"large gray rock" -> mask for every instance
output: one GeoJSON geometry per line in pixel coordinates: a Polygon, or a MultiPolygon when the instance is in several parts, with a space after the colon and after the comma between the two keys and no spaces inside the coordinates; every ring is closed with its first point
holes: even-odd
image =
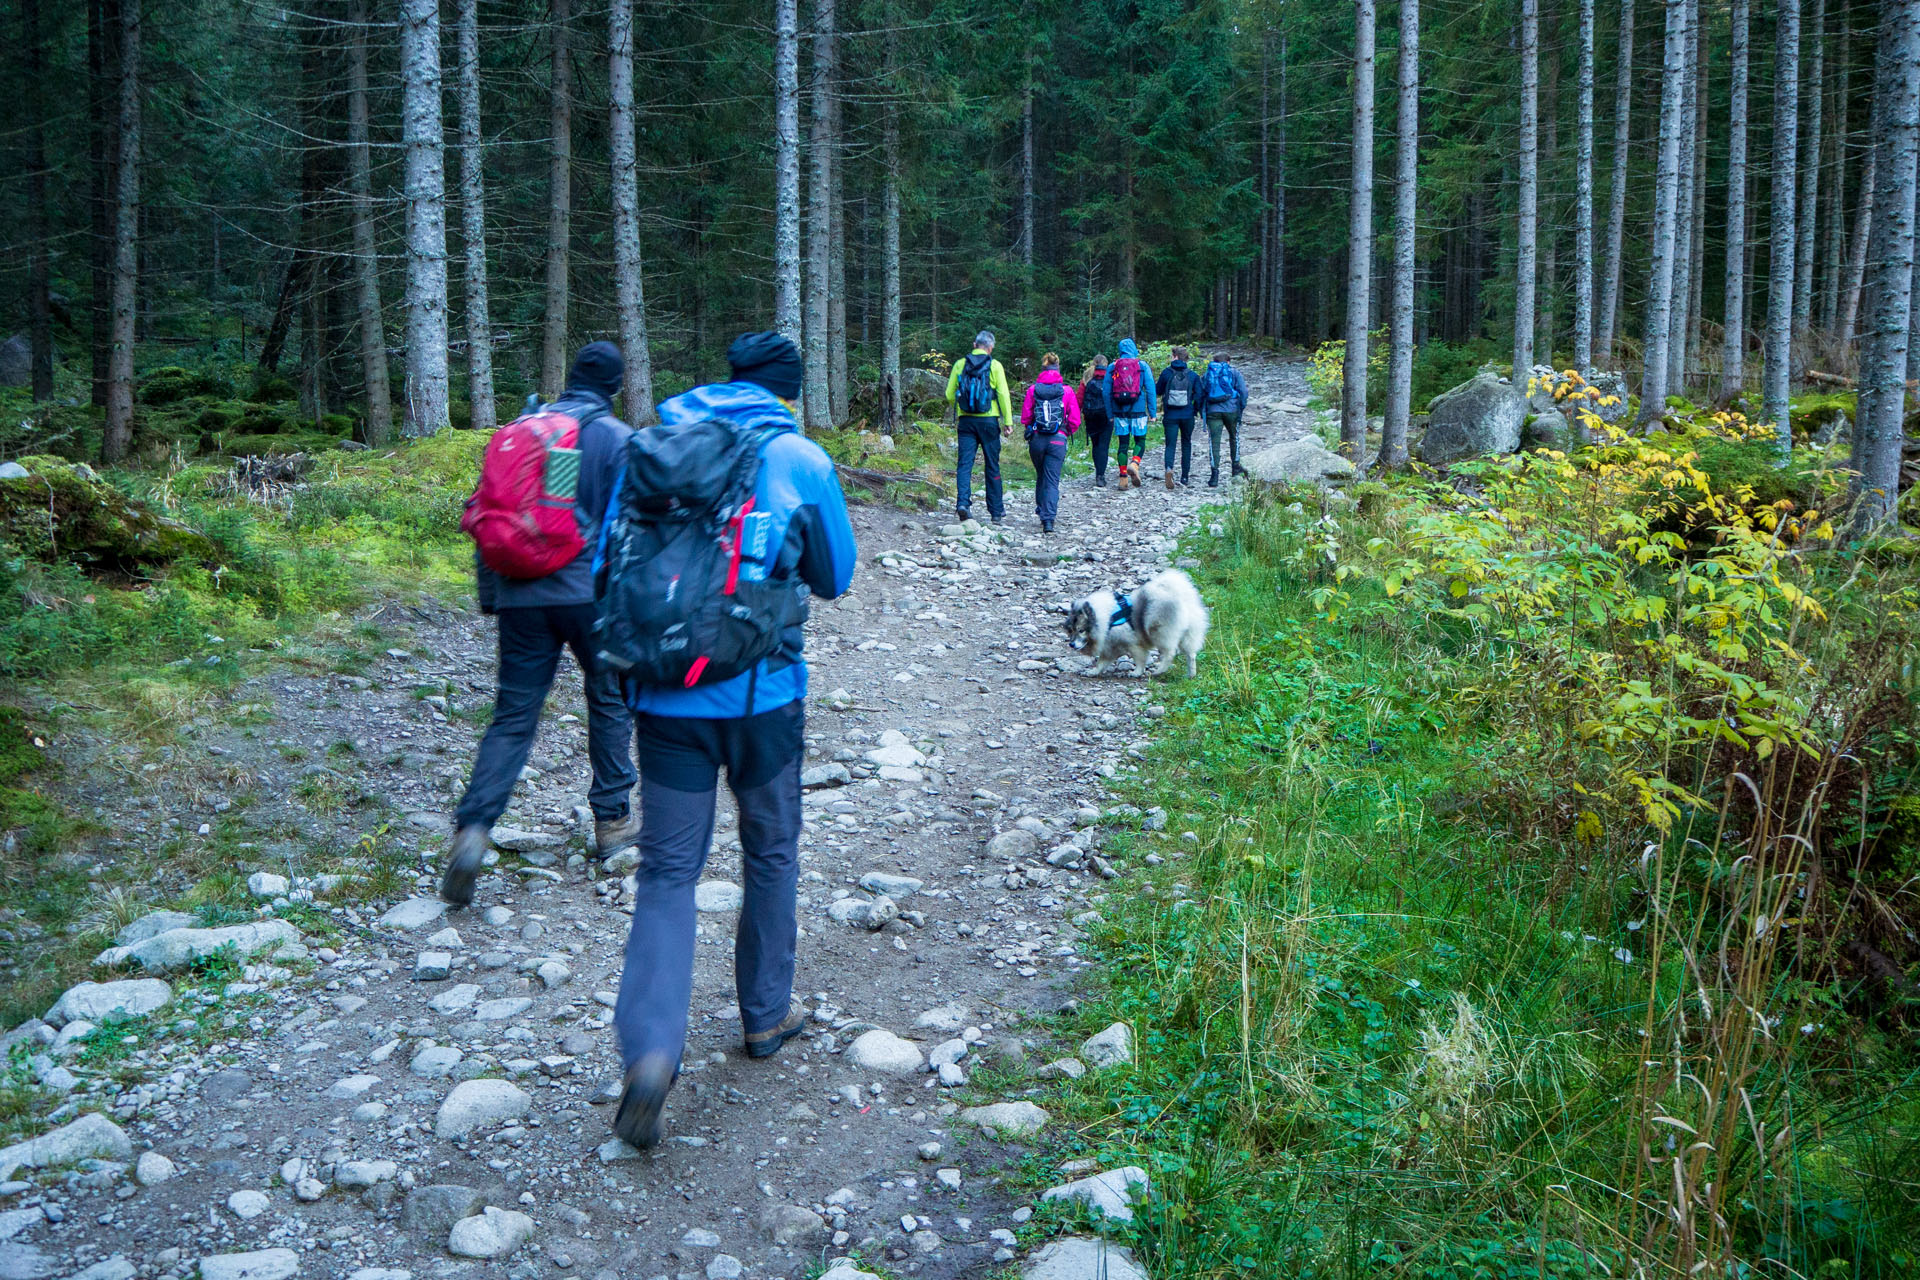
{"type": "Polygon", "coordinates": [[[165,1007],[171,1000],[172,990],[166,982],[158,979],[134,979],[105,983],[83,982],[67,990],[45,1016],[45,1021],[58,1028],[78,1019],[98,1023],[110,1017],[128,1017],[144,1015],[165,1007]]]}
{"type": "Polygon", "coordinates": [[[23,334],[17,334],[0,343],[0,386],[11,387],[27,386],[30,382],[32,353],[29,338],[23,334]]]}
{"type": "Polygon", "coordinates": [[[805,1207],[774,1203],[761,1210],[759,1227],[776,1246],[808,1243],[826,1235],[826,1225],[821,1217],[805,1207]]]}
{"type": "Polygon", "coordinates": [[[1576,430],[1566,415],[1557,409],[1547,409],[1535,412],[1523,429],[1523,448],[1529,451],[1550,450],[1563,453],[1570,451],[1577,440],[1585,444],[1585,432],[1576,430]]]}
{"type": "Polygon", "coordinates": [[[149,913],[124,927],[115,935],[115,946],[130,947],[157,935],[174,929],[191,927],[197,923],[197,917],[187,912],[164,910],[149,913]]]}
{"type": "Polygon", "coordinates": [[[202,1257],[199,1262],[199,1280],[291,1280],[300,1270],[299,1255],[289,1248],[273,1248],[262,1250],[202,1257]]]}
{"type": "Polygon", "coordinates": [[[35,1246],[19,1242],[0,1242],[0,1280],[43,1280],[54,1275],[55,1259],[35,1246]]]}
{"type": "Polygon", "coordinates": [[[435,1132],[440,1139],[463,1137],[478,1128],[492,1126],[527,1115],[531,1105],[530,1096],[507,1081],[495,1079],[474,1079],[457,1084],[441,1105],[436,1117],[435,1132]]]}
{"type": "Polygon", "coordinates": [[[395,905],[383,914],[377,922],[381,927],[405,930],[415,930],[440,919],[447,911],[447,903],[438,899],[412,898],[395,905]]]}
{"type": "Polygon", "coordinates": [[[1130,1222],[1134,1219],[1133,1202],[1144,1200],[1150,1189],[1150,1179],[1144,1169],[1136,1166],[1125,1166],[1047,1189],[1042,1195],[1042,1201],[1084,1202],[1098,1214],[1121,1222],[1130,1222]]]}
{"type": "Polygon", "coordinates": [[[72,1164],[88,1158],[123,1161],[131,1160],[132,1147],[128,1136],[109,1119],[97,1113],[90,1113],[43,1135],[0,1148],[0,1181],[10,1180],[16,1171],[23,1168],[46,1169],[72,1164]]]}
{"type": "Polygon", "coordinates": [[[432,1184],[414,1187],[407,1195],[402,1207],[401,1220],[406,1230],[426,1238],[444,1239],[455,1223],[482,1212],[485,1198],[478,1189],[456,1184],[432,1184]]]}
{"type": "Polygon", "coordinates": [[[1022,1271],[1022,1280],[1150,1280],[1149,1273],[1136,1262],[1130,1249],[1091,1237],[1064,1237],[1050,1243],[1031,1258],[1022,1271]]]}
{"type": "Polygon", "coordinates": [[[1024,1137],[1038,1132],[1044,1128],[1050,1118],[1048,1113],[1034,1103],[1022,1100],[964,1109],[959,1115],[962,1120],[990,1133],[1003,1137],[1024,1137]]]}
{"type": "Polygon", "coordinates": [[[122,1255],[116,1254],[68,1277],[68,1280],[134,1280],[138,1273],[136,1267],[122,1255]]]}
{"type": "Polygon", "coordinates": [[[450,1230],[447,1244],[448,1250],[458,1256],[484,1259],[505,1258],[532,1239],[535,1229],[534,1221],[526,1214],[490,1206],[481,1214],[458,1221],[450,1230]]]}
{"type": "Polygon", "coordinates": [[[1273,445],[1243,458],[1243,465],[1256,480],[1274,483],[1328,483],[1351,479],[1355,474],[1355,467],[1349,460],[1329,450],[1317,435],[1311,435],[1273,445]]]}
{"type": "Polygon", "coordinates": [[[884,1029],[875,1029],[866,1032],[854,1040],[846,1050],[846,1059],[863,1070],[901,1077],[913,1076],[923,1071],[924,1061],[918,1047],[884,1029]]]}
{"type": "Polygon", "coordinates": [[[1079,1056],[1096,1071],[1115,1066],[1131,1063],[1133,1059],[1133,1041],[1130,1026],[1117,1021],[1082,1043],[1079,1056]]]}
{"type": "Polygon", "coordinates": [[[1626,419],[1630,411],[1627,385],[1622,372],[1595,372],[1588,380],[1590,386],[1601,393],[1601,400],[1588,402],[1593,413],[1610,426],[1617,425],[1626,419]],[[1601,401],[1612,400],[1610,404],[1601,401]]]}
{"type": "Polygon", "coordinates": [[[1431,405],[1430,422],[1417,450],[1422,461],[1439,467],[1479,456],[1513,453],[1520,447],[1522,427],[1528,412],[1527,400],[1517,389],[1486,371],[1435,398],[1431,405]]]}
{"type": "Polygon", "coordinates": [[[95,959],[95,965],[108,966],[133,963],[152,973],[166,973],[179,970],[229,947],[241,959],[300,940],[299,930],[286,921],[270,919],[216,928],[176,928],[156,935],[131,947],[110,948],[95,959]]]}
{"type": "Polygon", "coordinates": [[[945,401],[946,379],[934,371],[914,367],[903,367],[901,371],[901,398],[904,405],[935,404],[945,401]]]}

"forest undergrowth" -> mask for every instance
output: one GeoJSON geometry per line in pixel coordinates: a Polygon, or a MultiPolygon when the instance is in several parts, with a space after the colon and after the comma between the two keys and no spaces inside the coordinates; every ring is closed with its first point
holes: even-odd
{"type": "Polygon", "coordinates": [[[1166,689],[1167,718],[1129,798],[1168,810],[1167,831],[1134,838],[1133,854],[1163,860],[1138,892],[1112,898],[1098,942],[1109,984],[1076,1018],[1087,1031],[1124,1018],[1137,1032],[1136,1068],[1065,1085],[1063,1102],[1087,1152],[1149,1170],[1155,1190],[1129,1234],[1156,1277],[1910,1276],[1920,1264],[1920,1195],[1909,1173],[1920,1151],[1915,928],[1920,912],[1920,760],[1912,660],[1920,582],[1911,542],[1844,543],[1815,505],[1840,484],[1808,453],[1793,498],[1755,491],[1750,478],[1781,484],[1744,422],[1702,414],[1689,432],[1463,466],[1452,485],[1423,477],[1359,485],[1351,496],[1267,489],[1189,536],[1215,624],[1198,682],[1166,689]]]}

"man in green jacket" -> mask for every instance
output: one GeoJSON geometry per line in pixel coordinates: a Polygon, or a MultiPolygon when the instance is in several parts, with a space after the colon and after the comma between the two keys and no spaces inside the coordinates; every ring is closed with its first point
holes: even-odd
{"type": "Polygon", "coordinates": [[[958,438],[957,514],[962,521],[969,519],[973,469],[976,452],[984,459],[988,510],[995,525],[1003,521],[1005,515],[1000,457],[1001,438],[1011,433],[1014,420],[1008,383],[1003,366],[992,355],[996,339],[989,330],[978,333],[972,353],[952,368],[945,396],[955,409],[958,438]]]}

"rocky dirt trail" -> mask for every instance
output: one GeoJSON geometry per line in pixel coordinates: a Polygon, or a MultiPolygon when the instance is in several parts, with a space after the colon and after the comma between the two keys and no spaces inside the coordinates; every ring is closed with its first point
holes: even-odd
{"type": "MultiPolygon", "coordinates": [[[[493,666],[491,623],[456,611],[390,609],[378,622],[393,637],[387,655],[360,676],[282,671],[250,682],[266,734],[210,725],[185,749],[229,789],[256,786],[265,838],[241,857],[260,915],[210,932],[186,917],[148,917],[123,930],[115,966],[6,1038],[30,1054],[41,1087],[72,1091],[52,1135],[0,1151],[0,1277],[228,1279],[582,1276],[613,1280],[804,1276],[843,1256],[922,1277],[984,1275],[1016,1260],[1013,1229],[1032,1212],[994,1174],[1043,1120],[1035,1080],[1120,1058],[1125,1044],[1047,1045],[1030,1024],[1070,999],[1085,967],[1080,929],[1127,874],[1099,854],[1116,823],[1164,823],[1164,815],[1112,809],[1105,786],[1143,745],[1161,687],[1120,675],[1088,681],[1062,643],[1060,606],[1100,585],[1133,586],[1172,560],[1175,537],[1230,488],[1162,489],[1155,444],[1145,491],[1121,493],[1070,480],[1051,539],[1020,509],[998,530],[876,507],[855,511],[862,563],[849,597],[814,609],[798,995],[814,1008],[811,1031],[765,1062],[741,1054],[730,964],[740,842],[725,806],[705,884],[686,1070],[668,1105],[668,1142],[645,1156],[608,1139],[609,1100],[620,1069],[609,1023],[627,922],[621,865],[598,873],[578,855],[587,752],[576,674],[567,666],[473,908],[449,913],[433,894],[446,818],[478,734],[464,708],[485,705],[493,666]],[[314,821],[296,794],[306,778],[345,773],[396,817],[386,842],[406,856],[413,895],[335,906],[271,830],[314,821]],[[118,1013],[140,1014],[146,1033],[104,1065],[89,1032],[118,1013]],[[335,931],[302,930],[280,917],[316,896],[335,931]],[[223,945],[244,953],[245,968],[213,975],[191,961],[223,945]],[[350,745],[303,771],[286,742],[350,745]]],[[[1249,452],[1311,436],[1300,366],[1247,356],[1249,452]]],[[[112,811],[132,827],[188,835],[225,802],[211,783],[112,811]]],[[[89,803],[138,788],[68,763],[89,803]]],[[[1076,1276],[1075,1254],[1056,1249],[1048,1275],[1076,1276]]],[[[352,841],[350,813],[329,838],[352,841]]]]}

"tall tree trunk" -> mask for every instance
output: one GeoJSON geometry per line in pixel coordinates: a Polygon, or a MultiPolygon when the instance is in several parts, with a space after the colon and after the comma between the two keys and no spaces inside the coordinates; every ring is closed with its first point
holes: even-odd
{"type": "Polygon", "coordinates": [[[372,204],[371,157],[368,104],[368,23],[367,0],[349,0],[348,29],[348,160],[357,315],[366,403],[366,442],[376,448],[388,444],[392,428],[389,376],[379,282],[379,272],[372,204]]]}
{"type": "Polygon", "coordinates": [[[1559,31],[1557,10],[1550,3],[1542,30],[1550,53],[1540,74],[1540,124],[1536,174],[1546,174],[1546,181],[1535,184],[1541,194],[1536,207],[1536,240],[1537,244],[1535,358],[1539,365],[1555,366],[1554,347],[1558,329],[1558,247],[1562,213],[1558,207],[1556,177],[1559,171],[1559,31]]]}
{"type": "Polygon", "coordinates": [[[23,85],[25,167],[27,171],[28,305],[31,397],[36,401],[49,399],[53,392],[53,348],[46,148],[44,136],[47,94],[45,66],[45,47],[41,29],[39,0],[21,0],[23,85]]]}
{"type": "Polygon", "coordinates": [[[1025,82],[1022,98],[1022,133],[1020,230],[1016,253],[1027,275],[1027,286],[1031,288],[1034,263],[1035,197],[1034,54],[1030,51],[1027,57],[1025,82]]]}
{"type": "Polygon", "coordinates": [[[1368,330],[1373,243],[1372,222],[1375,32],[1375,0],[1355,0],[1355,46],[1352,95],[1351,175],[1342,414],[1340,451],[1357,467],[1364,466],[1367,429],[1368,330]]]}
{"type": "Polygon", "coordinates": [[[1611,366],[1622,270],[1630,136],[1629,131],[1633,61],[1634,12],[1636,0],[1621,0],[1613,125],[1614,130],[1610,200],[1606,236],[1606,253],[1596,320],[1595,355],[1597,365],[1611,366]]]}
{"type": "Polygon", "coordinates": [[[1858,382],[1860,390],[1855,423],[1856,463],[1854,529],[1860,533],[1893,520],[1902,458],[1908,352],[1913,336],[1909,328],[1915,253],[1916,150],[1920,145],[1920,0],[1883,0],[1877,55],[1874,144],[1878,154],[1871,251],[1871,299],[1858,382]]]}
{"type": "Polygon", "coordinates": [[[407,259],[405,304],[407,340],[403,429],[408,436],[429,436],[446,427],[449,419],[446,230],[439,11],[438,0],[401,0],[400,32],[407,259]]]}
{"type": "Polygon", "coordinates": [[[1271,31],[1263,37],[1261,49],[1260,154],[1259,195],[1261,206],[1259,248],[1255,266],[1258,277],[1255,293],[1254,333],[1271,337],[1272,307],[1270,293],[1272,243],[1271,132],[1271,31]]]}
{"type": "Polygon", "coordinates": [[[654,416],[651,363],[646,323],[640,227],[634,86],[634,42],[632,0],[611,0],[609,15],[609,136],[615,291],[620,340],[625,367],[624,409],[631,423],[649,424],[654,416]]]}
{"type": "Polygon", "coordinates": [[[1855,338],[1860,308],[1862,285],[1866,269],[1868,241],[1874,213],[1880,150],[1871,140],[1867,148],[1856,209],[1856,218],[1841,296],[1838,332],[1841,343],[1851,345],[1855,338]]]}
{"type": "Polygon", "coordinates": [[[1594,0],[1578,0],[1578,47],[1575,200],[1575,239],[1573,357],[1576,370],[1584,374],[1593,370],[1593,327],[1594,208],[1593,185],[1594,148],[1595,34],[1594,0]]]}
{"type": "Polygon", "coordinates": [[[1836,61],[1838,73],[1835,77],[1830,125],[1825,131],[1830,156],[1828,177],[1824,185],[1827,197],[1825,268],[1822,273],[1818,322],[1820,328],[1830,333],[1836,331],[1846,246],[1844,218],[1848,153],[1850,143],[1849,120],[1850,39],[1843,9],[1836,61]]]}
{"type": "Polygon", "coordinates": [[[138,280],[138,231],[140,204],[142,101],[140,74],[142,0],[120,0],[119,79],[115,215],[107,394],[102,456],[108,464],[123,461],[131,446],[133,423],[133,392],[138,280]]]}
{"type": "Polygon", "coordinates": [[[458,0],[458,99],[461,195],[470,416],[472,429],[490,429],[496,422],[491,346],[492,338],[489,297],[484,182],[485,163],[480,114],[478,0],[458,0]]]}
{"type": "Polygon", "coordinates": [[[888,97],[884,106],[883,133],[882,257],[883,261],[882,349],[880,370],[881,388],[881,422],[884,430],[893,431],[901,421],[901,310],[902,300],[900,214],[900,186],[902,166],[896,79],[898,54],[894,6],[887,6],[888,30],[885,47],[888,97]]]}
{"type": "Polygon", "coordinates": [[[1806,366],[1805,342],[1812,323],[1814,295],[1813,274],[1819,170],[1823,128],[1824,88],[1825,0],[1815,0],[1807,40],[1807,78],[1805,96],[1805,127],[1802,140],[1797,205],[1797,240],[1795,258],[1796,287],[1793,299],[1792,323],[1795,339],[1803,349],[1794,364],[1800,369],[1806,366]]]}
{"type": "Polygon", "coordinates": [[[1687,38],[1688,0],[1663,0],[1665,11],[1661,108],[1648,302],[1646,308],[1640,422],[1655,423],[1664,413],[1669,368],[1668,351],[1671,329],[1681,135],[1685,125],[1682,114],[1687,38]]]}
{"type": "Polygon", "coordinates": [[[1286,90],[1288,41],[1283,34],[1280,39],[1277,95],[1278,115],[1276,130],[1273,187],[1273,237],[1274,247],[1269,267],[1271,274],[1272,317],[1271,328],[1276,339],[1284,339],[1286,258],[1286,211],[1287,94],[1286,90]]]}
{"type": "Polygon", "coordinates": [[[1694,152],[1689,251],[1686,345],[1682,353],[1683,385],[1689,385],[1697,372],[1703,320],[1702,306],[1704,296],[1707,180],[1708,174],[1708,111],[1710,100],[1709,72],[1711,48],[1706,21],[1701,12],[1701,0],[1693,0],[1691,47],[1694,55],[1696,79],[1693,106],[1694,152]]]}
{"type": "Polygon", "coordinates": [[[1799,0],[1779,0],[1774,93],[1774,124],[1768,309],[1764,351],[1763,420],[1774,425],[1776,433],[1775,454],[1782,467],[1790,460],[1792,440],[1789,406],[1792,315],[1796,237],[1795,217],[1798,105],[1799,0]]]}
{"type": "Polygon", "coordinates": [[[845,222],[843,118],[844,100],[840,85],[836,80],[832,101],[833,164],[830,203],[831,235],[829,261],[828,325],[829,389],[832,420],[837,424],[847,421],[849,414],[849,378],[847,345],[846,236],[845,222]]]}
{"type": "Polygon", "coordinates": [[[1538,0],[1521,0],[1520,53],[1521,86],[1518,152],[1518,227],[1517,231],[1512,380],[1515,388],[1524,388],[1534,363],[1538,212],[1538,63],[1539,19],[1538,0]]]}
{"type": "Polygon", "coordinates": [[[1382,437],[1378,465],[1385,470],[1405,467],[1411,405],[1418,144],[1419,38],[1419,0],[1400,0],[1397,78],[1398,97],[1390,357],[1382,437]]]}
{"type": "Polygon", "coordinates": [[[800,198],[798,46],[798,0],[775,0],[775,127],[774,328],[797,343],[802,340],[799,204],[800,198]]]}
{"type": "Polygon", "coordinates": [[[803,349],[805,380],[802,409],[807,430],[821,430],[833,425],[830,389],[829,318],[833,144],[832,115],[835,15],[834,0],[813,0],[814,26],[811,79],[810,182],[808,194],[808,266],[803,349]]]}
{"type": "Polygon", "coordinates": [[[120,17],[118,0],[89,0],[88,17],[90,223],[90,356],[91,404],[104,409],[107,402],[111,340],[111,298],[118,148],[110,122],[116,90],[120,17]]]}
{"type": "Polygon", "coordinates": [[[1674,226],[1673,277],[1668,341],[1666,346],[1668,391],[1684,394],[1686,387],[1686,358],[1691,336],[1690,315],[1693,219],[1692,214],[1696,150],[1695,116],[1699,89],[1694,69],[1701,55],[1698,0],[1687,0],[1687,32],[1682,85],[1681,132],[1674,226]]]}
{"type": "Polygon", "coordinates": [[[1728,162],[1722,365],[1720,400],[1728,404],[1741,395],[1744,383],[1744,291],[1746,275],[1745,252],[1749,62],[1749,0],[1731,0],[1728,162]]]}
{"type": "Polygon", "coordinates": [[[543,325],[541,394],[552,399],[563,390],[570,363],[568,336],[571,201],[571,132],[572,110],[571,67],[569,46],[570,0],[550,0],[549,32],[551,43],[548,221],[545,255],[545,299],[543,325]]]}

